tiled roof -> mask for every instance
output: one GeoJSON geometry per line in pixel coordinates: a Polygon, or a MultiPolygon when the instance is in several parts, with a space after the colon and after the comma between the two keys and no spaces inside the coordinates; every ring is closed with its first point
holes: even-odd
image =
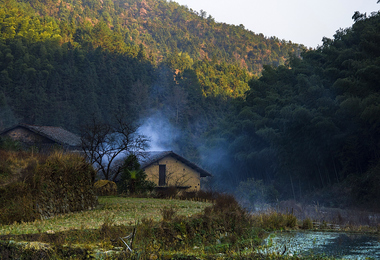
{"type": "Polygon", "coordinates": [[[201,177],[213,176],[210,173],[193,163],[181,156],[177,154],[172,151],[151,151],[149,152],[143,152],[139,153],[139,156],[138,156],[141,167],[143,169],[155,163],[163,158],[167,156],[172,156],[186,165],[199,172],[201,177]]]}
{"type": "Polygon", "coordinates": [[[51,139],[57,142],[58,143],[65,145],[74,146],[80,146],[81,144],[81,138],[77,135],[64,129],[60,127],[46,126],[21,125],[33,131],[51,139]]]}
{"type": "Polygon", "coordinates": [[[35,133],[45,137],[57,143],[62,145],[75,146],[81,146],[81,140],[79,136],[60,127],[46,126],[40,126],[24,124],[20,124],[20,125],[15,126],[6,130],[1,133],[3,133],[7,132],[18,127],[22,127],[27,129],[35,133]]]}
{"type": "Polygon", "coordinates": [[[145,168],[163,158],[171,153],[171,151],[149,151],[145,152],[140,152],[138,155],[139,162],[141,166],[141,168],[145,168]]]}

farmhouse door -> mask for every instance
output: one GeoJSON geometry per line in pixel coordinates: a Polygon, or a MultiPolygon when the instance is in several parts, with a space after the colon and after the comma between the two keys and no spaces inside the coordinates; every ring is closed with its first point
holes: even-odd
{"type": "Polygon", "coordinates": [[[159,165],[159,186],[165,186],[166,182],[166,165],[159,165]]]}

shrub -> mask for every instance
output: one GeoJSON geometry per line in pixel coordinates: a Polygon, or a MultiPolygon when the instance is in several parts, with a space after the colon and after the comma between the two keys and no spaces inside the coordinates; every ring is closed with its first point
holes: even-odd
{"type": "Polygon", "coordinates": [[[192,192],[181,192],[178,197],[178,199],[188,200],[205,201],[214,201],[216,198],[218,194],[218,193],[212,191],[208,191],[198,190],[200,191],[192,192]]]}
{"type": "Polygon", "coordinates": [[[93,207],[97,204],[97,200],[93,192],[93,181],[95,174],[94,169],[80,156],[76,154],[64,154],[60,152],[55,152],[47,157],[24,152],[17,154],[9,154],[8,158],[11,179],[1,187],[0,194],[2,199],[0,202],[0,224],[7,224],[15,222],[30,221],[40,217],[49,217],[55,214],[81,210],[86,210],[93,207]]]}
{"type": "Polygon", "coordinates": [[[34,190],[40,190],[36,196],[38,204],[38,210],[42,216],[49,217],[55,214],[86,210],[93,208],[98,203],[95,195],[93,186],[96,173],[92,166],[84,158],[77,154],[57,152],[53,152],[46,160],[45,164],[39,164],[36,168],[34,176],[35,187],[34,190]]]}
{"type": "Polygon", "coordinates": [[[20,142],[18,141],[16,141],[11,138],[7,136],[1,136],[0,139],[0,149],[6,150],[9,151],[20,151],[22,147],[20,142]]]}
{"type": "Polygon", "coordinates": [[[23,182],[14,182],[0,189],[0,197],[2,198],[0,201],[0,224],[10,224],[15,222],[26,221],[32,221],[39,217],[39,215],[35,209],[34,204],[35,206],[34,200],[32,196],[32,191],[29,185],[23,182]]]}
{"type": "Polygon", "coordinates": [[[170,186],[168,187],[157,187],[155,190],[155,194],[153,195],[157,198],[173,198],[177,197],[179,191],[178,190],[175,186],[170,186]]]}
{"type": "Polygon", "coordinates": [[[160,213],[162,214],[163,221],[170,221],[174,218],[177,213],[177,209],[172,207],[171,208],[167,207],[163,207],[165,208],[160,209],[160,213]]]}
{"type": "Polygon", "coordinates": [[[176,208],[164,208],[160,211],[164,219],[159,223],[155,223],[146,219],[138,226],[137,231],[136,246],[137,250],[154,253],[158,255],[163,251],[167,250],[174,251],[179,250],[183,251],[195,247],[204,247],[210,252],[226,252],[231,249],[234,249],[244,244],[239,242],[252,236],[252,227],[250,224],[250,216],[239,205],[236,201],[233,196],[222,194],[217,198],[215,203],[201,214],[195,215],[191,217],[177,216],[176,208]],[[223,246],[218,245],[223,243],[223,246]]]}
{"type": "Polygon", "coordinates": [[[313,228],[313,224],[311,219],[310,218],[306,218],[305,220],[304,218],[302,225],[302,229],[311,229],[313,228]]]}
{"type": "Polygon", "coordinates": [[[296,226],[297,225],[297,221],[296,217],[292,214],[287,213],[285,214],[280,213],[273,211],[274,212],[265,213],[254,215],[254,219],[255,225],[262,228],[266,230],[278,230],[288,228],[292,228],[296,226]]]}
{"type": "Polygon", "coordinates": [[[6,224],[23,221],[30,221],[40,217],[35,208],[35,197],[32,183],[33,177],[37,164],[44,162],[45,157],[34,154],[33,155],[25,152],[6,151],[2,150],[0,152],[0,171],[5,171],[0,175],[1,179],[0,198],[0,224],[6,224]]]}
{"type": "Polygon", "coordinates": [[[144,170],[141,169],[136,155],[130,154],[124,162],[120,180],[117,185],[119,193],[140,194],[153,191],[155,185],[153,182],[146,180],[147,176],[144,170]]]}
{"type": "Polygon", "coordinates": [[[117,195],[117,187],[116,183],[108,180],[98,180],[98,181],[94,183],[94,190],[96,195],[103,196],[110,196],[117,195]]]}

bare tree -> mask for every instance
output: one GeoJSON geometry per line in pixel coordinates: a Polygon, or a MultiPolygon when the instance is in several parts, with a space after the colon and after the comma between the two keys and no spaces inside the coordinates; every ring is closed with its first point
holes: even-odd
{"type": "Polygon", "coordinates": [[[171,186],[180,187],[185,186],[187,182],[194,178],[189,175],[191,174],[185,173],[169,172],[166,176],[166,180],[168,185],[170,183],[171,186]]]}
{"type": "Polygon", "coordinates": [[[147,146],[148,140],[145,136],[137,134],[138,125],[131,122],[126,121],[119,117],[116,117],[115,123],[112,125],[101,122],[94,117],[93,118],[90,123],[83,127],[81,139],[82,149],[85,154],[87,159],[92,163],[98,172],[105,179],[115,181],[118,177],[122,170],[122,163],[114,163],[121,157],[126,157],[128,153],[138,154],[143,151],[144,151],[147,146]]]}

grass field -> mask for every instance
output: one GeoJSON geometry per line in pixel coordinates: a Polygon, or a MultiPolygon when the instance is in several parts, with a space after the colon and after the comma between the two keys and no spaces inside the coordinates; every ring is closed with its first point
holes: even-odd
{"type": "Polygon", "coordinates": [[[275,253],[260,253],[267,248],[261,244],[263,240],[272,230],[293,230],[301,227],[294,215],[272,212],[268,214],[251,214],[240,207],[238,203],[232,196],[219,194],[213,203],[187,200],[114,197],[99,197],[99,206],[94,210],[61,215],[44,220],[0,226],[0,256],[7,255],[4,259],[42,259],[80,259],[94,258],[99,259],[334,259],[321,256],[311,256],[307,258],[295,258],[275,253]],[[128,251],[120,239],[130,234],[136,230],[133,246],[133,252],[128,251]]]}
{"type": "Polygon", "coordinates": [[[177,214],[187,216],[199,213],[206,207],[211,205],[211,203],[184,200],[166,199],[138,198],[110,197],[99,197],[99,205],[96,209],[89,211],[79,212],[60,215],[44,220],[37,220],[33,222],[23,223],[15,223],[11,225],[6,225],[0,226],[0,235],[12,235],[40,233],[49,231],[59,232],[74,229],[98,229],[106,220],[111,222],[116,225],[133,225],[139,220],[146,218],[158,221],[162,219],[162,215],[159,210],[168,207],[177,209],[177,214]]]}

